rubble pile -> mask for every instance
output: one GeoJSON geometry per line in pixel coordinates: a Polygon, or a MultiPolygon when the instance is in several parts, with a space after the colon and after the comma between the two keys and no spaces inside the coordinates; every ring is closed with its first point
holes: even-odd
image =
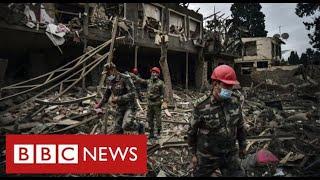
{"type": "MultiPolygon", "coordinates": [[[[247,125],[248,137],[256,136],[260,136],[261,138],[248,143],[247,150],[249,154],[254,153],[261,148],[267,149],[277,156],[281,162],[277,165],[278,169],[273,169],[273,171],[281,172],[282,176],[315,175],[313,169],[317,167],[311,163],[319,161],[320,143],[319,139],[320,127],[320,121],[319,96],[316,96],[317,92],[305,94],[306,91],[300,91],[281,93],[274,91],[270,91],[261,87],[260,90],[253,93],[248,93],[243,105],[243,114],[247,125]]],[[[259,174],[250,173],[252,176],[273,175],[277,173],[273,172],[274,174],[266,174],[266,171],[259,174]]]]}
{"type": "Polygon", "coordinates": [[[274,89],[278,91],[282,91],[286,92],[291,91],[302,90],[305,88],[309,89],[311,87],[319,87],[320,77],[320,65],[314,65],[305,67],[302,65],[296,65],[294,66],[276,66],[266,69],[258,69],[252,72],[250,76],[252,81],[258,85],[256,86],[264,86],[270,89],[274,89]]]}
{"type": "Polygon", "coordinates": [[[163,130],[161,134],[161,139],[156,141],[152,141],[148,143],[148,167],[149,171],[147,176],[152,176],[163,177],[170,176],[181,177],[190,176],[192,172],[192,167],[191,162],[192,154],[189,152],[187,143],[186,142],[186,135],[189,125],[190,121],[193,116],[192,111],[193,113],[192,101],[199,98],[205,94],[193,91],[179,90],[174,90],[174,98],[176,102],[176,107],[170,112],[172,116],[170,117],[164,112],[162,112],[162,116],[163,130]]]}
{"type": "MultiPolygon", "coordinates": [[[[287,92],[271,90],[261,85],[259,88],[245,87],[241,89],[243,96],[242,105],[243,115],[248,133],[247,159],[241,161],[246,168],[248,176],[296,176],[319,175],[318,171],[320,159],[319,155],[320,149],[320,110],[319,105],[320,99],[318,87],[307,93],[299,89],[293,92],[287,92]],[[276,164],[260,165],[255,163],[255,155],[260,149],[265,149],[271,152],[280,160],[276,164]],[[247,161],[252,164],[246,167],[247,161]]],[[[10,111],[6,111],[7,108],[18,104],[19,100],[32,96],[34,92],[21,96],[1,102],[1,125],[0,130],[2,135],[9,133],[34,134],[96,134],[111,133],[113,126],[113,117],[115,110],[113,104],[103,107],[106,113],[101,116],[94,111],[94,106],[100,99],[96,97],[96,89],[88,87],[86,92],[79,87],[75,87],[57,99],[54,99],[59,92],[58,88],[46,93],[39,97],[33,102],[23,104],[20,108],[10,111]],[[45,109],[37,113],[40,106],[46,105],[45,109]],[[31,114],[38,113],[30,119],[31,114]],[[107,120],[107,128],[103,122],[107,120]]],[[[191,157],[186,141],[186,134],[190,121],[193,117],[193,110],[192,101],[203,96],[205,94],[190,90],[174,89],[175,106],[166,111],[162,111],[163,130],[160,139],[148,141],[148,172],[145,176],[191,176],[192,172],[191,157]]],[[[136,113],[136,120],[144,122],[147,129],[148,125],[146,120],[147,106],[144,91],[141,105],[143,110],[136,113]]],[[[0,167],[4,172],[5,156],[4,146],[2,146],[0,167]]],[[[215,171],[214,176],[220,176],[219,171],[215,171]]]]}
{"type": "MultiPolygon", "coordinates": [[[[59,102],[65,102],[65,105],[49,105],[41,112],[40,112],[31,119],[27,117],[39,108],[40,104],[32,102],[23,104],[19,109],[7,112],[1,115],[1,133],[16,133],[39,134],[46,134],[60,129],[67,126],[74,125],[80,122],[84,118],[92,113],[92,103],[94,103],[90,99],[78,102],[79,103],[68,104],[70,101],[83,97],[82,94],[71,91],[70,93],[66,94],[59,98],[59,102]]],[[[49,93],[43,96],[47,97],[43,100],[37,99],[39,101],[50,102],[53,97],[58,93],[57,91],[49,95],[49,93]]],[[[88,94],[88,95],[84,97],[88,97],[92,99],[95,95],[88,94]]],[[[81,133],[81,131],[74,131],[73,133],[81,133]]]]}

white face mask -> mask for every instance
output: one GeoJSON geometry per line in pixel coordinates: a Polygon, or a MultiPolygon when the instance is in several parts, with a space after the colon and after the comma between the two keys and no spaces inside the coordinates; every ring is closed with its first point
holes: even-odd
{"type": "Polygon", "coordinates": [[[110,75],[106,78],[110,81],[111,81],[115,79],[115,75],[110,75]]]}

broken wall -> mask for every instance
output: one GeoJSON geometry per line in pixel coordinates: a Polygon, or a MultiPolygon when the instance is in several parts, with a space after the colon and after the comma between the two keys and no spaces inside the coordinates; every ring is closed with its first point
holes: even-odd
{"type": "Polygon", "coordinates": [[[208,84],[207,77],[208,66],[208,62],[204,60],[203,54],[203,50],[201,50],[196,61],[195,66],[195,82],[196,88],[202,91],[206,88],[208,84]]]}
{"type": "MultiPolygon", "coordinates": [[[[179,25],[183,24],[187,28],[189,23],[188,16],[189,16],[202,22],[202,15],[194,12],[183,7],[177,6],[173,3],[154,3],[151,5],[145,5],[148,3],[144,3],[145,9],[148,16],[152,16],[154,18],[158,18],[160,13],[161,20],[161,24],[167,32],[169,32],[169,28],[172,23],[179,25]],[[171,15],[176,13],[173,11],[177,11],[179,13],[185,14],[186,17],[182,16],[182,21],[175,19],[169,19],[169,12],[170,11],[171,15]],[[151,13],[149,10],[155,7],[158,9],[156,13],[151,13]],[[167,9],[163,6],[167,5],[167,9]],[[153,4],[159,4],[157,6],[153,4]]],[[[135,22],[134,32],[134,44],[139,46],[143,46],[153,48],[160,48],[155,44],[155,38],[156,32],[148,31],[137,25],[139,22],[139,13],[142,13],[143,9],[142,3],[126,3],[126,13],[131,15],[126,18],[129,20],[135,22]]],[[[171,50],[184,52],[197,53],[197,48],[192,41],[187,41],[183,38],[175,36],[169,36],[168,50],[171,50]]],[[[185,36],[187,36],[189,29],[184,29],[185,36]]]]}
{"type": "Polygon", "coordinates": [[[274,66],[270,68],[257,69],[252,72],[250,77],[255,84],[264,84],[269,85],[280,90],[289,91],[291,92],[297,88],[309,87],[307,91],[311,91],[312,87],[319,87],[320,81],[320,66],[315,66],[317,65],[305,67],[301,65],[297,65],[295,66],[274,66]]]}
{"type": "Polygon", "coordinates": [[[43,34],[28,32],[6,29],[0,29],[0,38],[4,43],[0,43],[0,58],[8,59],[8,65],[5,77],[6,84],[10,81],[15,81],[15,82],[40,75],[52,70],[64,64],[69,60],[77,57],[82,54],[83,45],[79,44],[75,44],[71,42],[67,42],[61,46],[63,53],[62,55],[47,37],[43,34]]]}
{"type": "Polygon", "coordinates": [[[191,19],[189,17],[189,38],[192,39],[197,39],[201,37],[202,37],[202,31],[201,33],[202,27],[201,29],[202,23],[199,22],[191,19]]]}
{"type": "MultiPolygon", "coordinates": [[[[247,52],[249,54],[245,54],[243,58],[238,58],[237,57],[236,62],[248,61],[267,60],[271,60],[272,58],[272,48],[271,39],[269,38],[244,38],[242,41],[245,43],[250,43],[254,41],[256,42],[256,48],[250,47],[253,45],[248,45],[247,52]],[[255,52],[252,52],[256,50],[256,54],[255,52]],[[254,55],[255,54],[257,55],[254,55]]],[[[254,44],[253,42],[252,44],[254,44]]]]}
{"type": "MultiPolygon", "coordinates": [[[[172,83],[177,86],[182,86],[183,88],[185,84],[186,74],[186,53],[184,52],[168,51],[167,59],[171,77],[172,83]]],[[[143,47],[139,47],[137,55],[137,66],[140,76],[145,79],[150,79],[150,69],[155,66],[160,67],[159,61],[160,57],[160,49],[151,48],[143,47]]],[[[132,46],[124,46],[126,45],[117,47],[114,56],[114,62],[117,66],[120,72],[131,71],[134,66],[134,52],[135,48],[132,46]]],[[[188,60],[189,64],[188,69],[188,82],[189,86],[195,86],[195,76],[194,78],[195,70],[195,62],[197,59],[197,54],[189,54],[189,58],[188,60]]],[[[163,75],[161,72],[160,78],[163,79],[163,75]]]]}

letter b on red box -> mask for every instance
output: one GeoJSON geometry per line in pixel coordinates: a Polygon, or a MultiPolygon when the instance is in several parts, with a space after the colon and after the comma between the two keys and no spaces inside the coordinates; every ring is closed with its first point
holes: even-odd
{"type": "Polygon", "coordinates": [[[147,138],[143,135],[6,135],[6,173],[33,174],[51,173],[56,174],[61,174],[72,173],[76,174],[93,173],[108,174],[119,173],[142,174],[147,172],[147,138]]]}

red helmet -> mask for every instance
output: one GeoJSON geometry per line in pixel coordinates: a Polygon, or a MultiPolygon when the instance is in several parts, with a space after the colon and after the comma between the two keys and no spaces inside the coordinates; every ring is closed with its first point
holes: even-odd
{"type": "Polygon", "coordinates": [[[137,68],[133,68],[132,71],[132,73],[137,75],[138,73],[138,69],[137,68]]]}
{"type": "Polygon", "coordinates": [[[227,65],[221,65],[217,67],[213,70],[211,77],[212,80],[218,80],[224,83],[229,85],[233,85],[240,84],[237,80],[236,74],[233,68],[227,65]]]}
{"type": "Polygon", "coordinates": [[[151,70],[151,72],[155,72],[159,74],[160,74],[161,71],[160,70],[158,67],[153,67],[151,70]]]}

